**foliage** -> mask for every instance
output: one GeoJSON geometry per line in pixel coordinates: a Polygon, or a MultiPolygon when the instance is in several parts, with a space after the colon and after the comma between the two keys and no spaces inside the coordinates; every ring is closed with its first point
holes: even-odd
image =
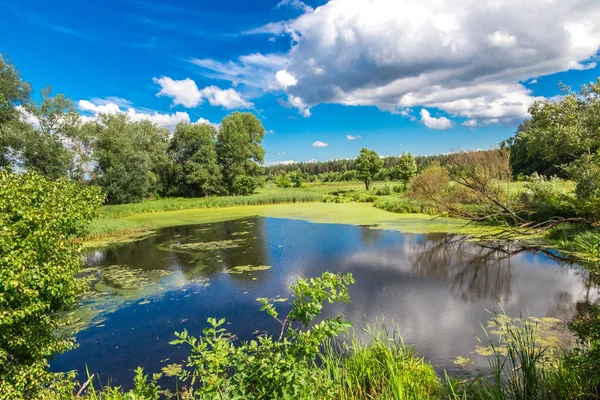
{"type": "Polygon", "coordinates": [[[401,180],[406,181],[412,177],[417,175],[417,165],[415,160],[411,153],[407,153],[403,152],[398,161],[397,165],[392,169],[391,175],[394,180],[401,180]]]}
{"type": "Polygon", "coordinates": [[[392,193],[392,189],[390,185],[387,183],[386,183],[382,186],[377,188],[376,193],[376,195],[381,196],[389,195],[392,193]]]}
{"type": "Polygon", "coordinates": [[[217,130],[209,124],[200,124],[178,123],[169,145],[169,151],[174,163],[173,173],[168,176],[174,181],[165,184],[174,186],[173,190],[168,192],[177,196],[190,197],[197,197],[218,194],[221,190],[221,170],[218,164],[214,138],[217,136],[217,130]]]}
{"type": "Polygon", "coordinates": [[[583,399],[596,397],[589,391],[590,387],[582,378],[578,371],[572,370],[555,343],[546,344],[540,331],[540,320],[525,318],[512,319],[503,314],[494,317],[490,323],[491,331],[484,329],[486,342],[485,348],[491,371],[491,376],[478,377],[460,382],[447,378],[449,399],[499,399],[571,399],[575,395],[583,399]]]}
{"type": "Polygon", "coordinates": [[[376,175],[379,171],[383,165],[383,161],[375,151],[364,148],[362,148],[358,157],[356,160],[356,168],[358,172],[358,176],[365,184],[367,190],[369,190],[372,183],[376,175]]]}
{"type": "Polygon", "coordinates": [[[249,177],[257,176],[261,171],[259,164],[264,163],[264,150],[261,145],[262,140],[265,134],[264,128],[259,120],[252,113],[244,113],[234,112],[223,119],[217,137],[216,149],[218,157],[218,161],[222,169],[224,185],[228,193],[233,195],[242,194],[236,191],[244,186],[235,185],[236,177],[245,175],[249,177]]]}
{"type": "Polygon", "coordinates": [[[293,299],[290,311],[282,319],[274,304],[268,299],[258,299],[262,305],[261,309],[277,320],[281,325],[280,338],[264,335],[254,340],[236,345],[232,336],[222,327],[226,319],[209,318],[209,326],[198,339],[185,332],[175,334],[178,338],[172,344],[188,344],[192,349],[185,368],[180,378],[190,384],[183,398],[328,398],[329,386],[316,384],[323,379],[322,371],[315,367],[318,353],[325,341],[347,330],[349,324],[340,316],[312,324],[313,319],[319,315],[325,302],[348,302],[347,285],[354,282],[350,273],[344,276],[325,272],[322,277],[306,279],[300,278],[291,287],[293,299]]]}
{"type": "Polygon", "coordinates": [[[19,70],[6,58],[0,55],[0,168],[6,168],[10,167],[11,161],[11,154],[14,149],[19,147],[18,139],[15,135],[12,129],[14,124],[18,124],[21,116],[19,106],[21,109],[30,102],[31,89],[30,85],[22,80],[19,70]]]}
{"type": "Polygon", "coordinates": [[[35,172],[15,175],[0,170],[0,384],[0,397],[13,399],[24,398],[40,398],[46,395],[63,377],[49,372],[47,358],[72,348],[74,344],[69,337],[55,336],[54,330],[59,326],[56,313],[74,308],[78,296],[86,288],[85,281],[75,278],[81,266],[79,245],[75,244],[71,239],[84,235],[87,224],[95,215],[102,201],[98,188],[81,188],[63,179],[51,183],[35,172]]]}
{"type": "Polygon", "coordinates": [[[407,197],[417,200],[426,201],[432,201],[436,202],[444,197],[449,189],[449,177],[448,170],[438,164],[434,164],[425,169],[418,175],[410,179],[409,184],[409,188],[407,192],[407,197]]]}
{"type": "Polygon", "coordinates": [[[246,175],[239,175],[234,178],[232,187],[231,188],[233,194],[238,195],[246,196],[250,195],[254,193],[258,185],[256,178],[246,175]]]}
{"type": "Polygon", "coordinates": [[[528,217],[530,219],[540,221],[546,220],[556,216],[569,217],[574,217],[577,213],[575,199],[572,192],[565,191],[561,187],[561,180],[555,176],[548,178],[535,172],[529,177],[527,177],[524,185],[525,189],[520,197],[520,201],[525,209],[530,210],[528,217]]]}
{"type": "Polygon", "coordinates": [[[594,154],[600,147],[600,138],[598,134],[600,123],[598,116],[600,112],[600,80],[582,86],[578,93],[572,91],[569,87],[561,86],[564,95],[557,101],[547,99],[535,102],[529,109],[532,119],[521,125],[515,137],[506,142],[513,154],[511,158],[511,164],[516,174],[537,172],[543,174],[560,172],[559,167],[575,161],[585,154],[594,154]]]}
{"type": "Polygon", "coordinates": [[[292,186],[292,182],[291,182],[287,173],[282,173],[278,178],[276,181],[276,186],[282,188],[288,188],[292,186]]]}
{"type": "Polygon", "coordinates": [[[441,392],[441,384],[433,367],[415,354],[412,348],[405,345],[397,329],[390,333],[383,322],[381,326],[367,325],[362,339],[353,333],[340,343],[334,342],[327,345],[322,357],[322,365],[330,378],[336,391],[334,398],[341,399],[423,399],[437,397],[441,392]]]}
{"type": "Polygon", "coordinates": [[[111,204],[118,204],[136,202],[159,190],[159,179],[158,168],[166,162],[167,139],[169,135],[168,130],[159,127],[146,120],[131,122],[126,114],[102,114],[97,122],[90,123],[95,131],[94,158],[96,165],[95,170],[96,178],[92,181],[101,187],[107,198],[107,202],[111,204]]]}
{"type": "Polygon", "coordinates": [[[164,392],[160,388],[157,382],[161,375],[156,373],[151,377],[144,373],[143,368],[139,367],[134,371],[133,388],[129,391],[125,392],[121,387],[106,386],[96,389],[93,383],[94,377],[89,377],[89,386],[85,388],[85,393],[75,397],[84,400],[159,400],[164,392]]]}
{"type": "Polygon", "coordinates": [[[303,183],[305,182],[305,178],[304,177],[300,172],[301,171],[295,171],[290,174],[290,179],[294,186],[294,187],[298,188],[302,187],[303,183]]]}

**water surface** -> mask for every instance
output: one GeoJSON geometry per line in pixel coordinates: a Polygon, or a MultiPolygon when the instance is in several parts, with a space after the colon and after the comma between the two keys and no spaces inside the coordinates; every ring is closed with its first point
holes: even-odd
{"type": "MultiPolygon", "coordinates": [[[[149,372],[158,372],[168,364],[181,362],[188,354],[188,348],[169,345],[175,331],[185,330],[199,336],[209,317],[226,317],[227,328],[242,340],[249,339],[258,332],[278,332],[278,324],[259,310],[257,297],[289,298],[288,287],[300,276],[319,276],[325,271],[353,273],[357,282],[349,288],[352,303],[325,307],[324,317],[344,313],[358,330],[384,315],[386,323],[397,323],[406,343],[412,345],[439,369],[457,370],[452,361],[456,356],[469,356],[478,343],[474,333],[481,333],[480,325],[490,318],[489,310],[504,308],[509,315],[517,316],[521,312],[540,317],[570,318],[578,304],[586,303],[592,294],[579,268],[557,262],[551,253],[524,251],[513,248],[497,249],[468,242],[457,236],[440,234],[416,235],[349,225],[312,223],[304,221],[260,217],[217,223],[164,229],[140,241],[90,252],[87,257],[88,272],[99,277],[92,294],[74,314],[85,328],[76,335],[79,348],[57,357],[51,364],[53,370],[90,370],[118,385],[129,385],[135,367],[141,365],[149,372]]],[[[287,302],[276,303],[287,311],[287,302]]]]}

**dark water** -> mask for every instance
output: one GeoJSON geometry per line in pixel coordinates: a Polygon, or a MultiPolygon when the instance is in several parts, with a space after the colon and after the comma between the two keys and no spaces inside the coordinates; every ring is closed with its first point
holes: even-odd
{"type": "MultiPolygon", "coordinates": [[[[278,324],[258,309],[257,297],[289,297],[288,286],[300,276],[318,276],[325,271],[353,272],[356,282],[350,289],[351,303],[325,308],[325,317],[342,312],[359,329],[383,315],[388,324],[397,323],[406,343],[415,345],[419,352],[440,369],[458,369],[451,361],[457,356],[469,356],[478,343],[474,333],[481,333],[480,324],[491,318],[487,310],[504,308],[509,315],[518,316],[520,311],[536,316],[568,318],[579,304],[586,302],[591,295],[586,285],[585,276],[579,269],[557,262],[551,254],[510,249],[498,250],[463,241],[460,237],[449,235],[412,235],[348,225],[318,224],[295,220],[268,218],[250,218],[227,222],[165,229],[144,240],[89,253],[88,263],[102,279],[95,285],[96,293],[75,315],[91,325],[77,334],[79,348],[59,356],[51,364],[54,370],[79,370],[83,375],[86,366],[105,380],[110,376],[115,384],[129,385],[135,368],[140,364],[149,372],[158,372],[167,364],[179,362],[188,354],[188,348],[169,345],[175,331],[186,329],[194,335],[200,334],[210,316],[227,318],[227,328],[241,339],[250,339],[256,331],[276,332],[278,324]],[[180,243],[217,242],[224,248],[210,250],[180,247],[180,243]],[[265,270],[235,274],[227,273],[235,266],[272,266],[265,270]]],[[[288,303],[276,303],[285,309],[288,303]]]]}

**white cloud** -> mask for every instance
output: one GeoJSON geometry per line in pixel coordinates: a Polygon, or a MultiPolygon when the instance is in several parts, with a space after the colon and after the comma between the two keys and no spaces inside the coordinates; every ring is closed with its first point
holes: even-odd
{"type": "Polygon", "coordinates": [[[227,109],[253,108],[253,104],[243,99],[239,92],[233,89],[221,89],[216,86],[208,86],[201,90],[199,90],[195,82],[188,78],[181,80],[174,80],[168,77],[162,77],[160,78],[154,78],[154,82],[160,85],[161,89],[156,96],[166,96],[172,98],[174,105],[182,105],[189,108],[196,107],[206,99],[212,106],[221,106],[227,109]]]}
{"type": "Polygon", "coordinates": [[[277,85],[277,87],[282,89],[286,89],[291,86],[293,86],[297,84],[297,79],[285,70],[279,70],[275,75],[275,81],[277,85]]]}
{"type": "Polygon", "coordinates": [[[313,141],[312,147],[320,148],[325,147],[329,146],[328,145],[327,143],[318,140],[314,142],[313,141]]]}
{"type": "Polygon", "coordinates": [[[431,116],[428,110],[422,109],[420,112],[421,120],[425,126],[431,129],[439,130],[443,130],[448,129],[452,127],[452,121],[445,117],[441,117],[437,118],[431,116]]]}
{"type": "Polygon", "coordinates": [[[172,98],[174,105],[182,105],[189,108],[195,107],[203,101],[203,97],[195,82],[188,78],[181,80],[174,80],[168,77],[163,77],[159,78],[153,78],[153,81],[161,86],[161,89],[157,95],[158,96],[166,96],[172,98]]]}
{"type": "Polygon", "coordinates": [[[502,47],[511,47],[517,45],[517,40],[516,36],[498,31],[496,31],[491,35],[489,37],[489,41],[493,46],[502,47]]]}
{"type": "Polygon", "coordinates": [[[304,12],[312,12],[313,8],[302,1],[300,0],[282,0],[277,4],[276,8],[287,7],[304,12]]]}
{"type": "Polygon", "coordinates": [[[283,156],[287,154],[284,152],[278,152],[277,155],[279,156],[283,156]]]}
{"type": "Polygon", "coordinates": [[[314,158],[312,158],[306,161],[308,163],[313,163],[318,162],[318,160],[314,158]]]}
{"type": "Polygon", "coordinates": [[[346,137],[347,140],[351,141],[361,139],[361,136],[359,135],[354,136],[349,134],[346,137]]]}
{"type": "Polygon", "coordinates": [[[265,89],[274,84],[275,74],[287,65],[287,56],[276,54],[265,54],[255,53],[238,57],[237,61],[222,62],[211,59],[193,59],[189,61],[199,67],[202,74],[209,78],[229,81],[234,85],[244,85],[250,88],[265,89]]]}
{"type": "Polygon", "coordinates": [[[275,71],[284,71],[294,77],[296,84],[285,87],[289,104],[296,105],[303,115],[309,115],[311,106],[322,103],[333,103],[349,105],[373,105],[390,112],[416,107],[441,110],[453,116],[478,121],[496,120],[503,122],[526,118],[528,106],[536,99],[521,83],[533,78],[571,69],[585,69],[591,67],[600,47],[600,3],[596,0],[505,0],[488,2],[476,0],[332,0],[324,5],[293,20],[276,22],[256,29],[253,33],[290,34],[292,42],[285,65],[275,71]]]}
{"type": "Polygon", "coordinates": [[[253,107],[253,103],[244,100],[238,92],[231,88],[224,90],[214,86],[209,86],[201,90],[202,96],[208,100],[211,105],[216,106],[221,106],[228,110],[235,109],[244,109],[253,107]]]}
{"type": "Polygon", "coordinates": [[[283,161],[266,162],[265,164],[266,166],[283,165],[289,165],[294,164],[297,162],[294,160],[285,160],[283,161]]]}
{"type": "MultiPolygon", "coordinates": [[[[133,121],[148,120],[158,125],[166,128],[172,131],[179,122],[191,122],[189,115],[185,112],[166,113],[166,114],[156,112],[156,111],[143,112],[131,107],[122,110],[117,104],[98,99],[92,99],[91,101],[85,100],[80,100],[77,104],[78,108],[85,113],[82,117],[84,121],[91,121],[96,119],[99,114],[104,114],[125,113],[133,121]]],[[[203,118],[199,118],[195,123],[206,123],[217,127],[219,126],[203,118]]]]}

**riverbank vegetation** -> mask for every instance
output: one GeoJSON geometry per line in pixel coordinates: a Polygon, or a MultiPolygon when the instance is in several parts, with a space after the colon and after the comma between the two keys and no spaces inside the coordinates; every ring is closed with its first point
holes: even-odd
{"type": "MultiPolygon", "coordinates": [[[[327,273],[315,278],[300,278],[290,287],[291,299],[287,305],[284,300],[257,299],[261,309],[277,321],[282,329],[277,334],[257,336],[254,340],[239,342],[226,329],[225,319],[209,318],[207,327],[199,337],[184,331],[174,335],[173,345],[189,347],[189,358],[152,374],[138,368],[129,390],[100,384],[91,371],[89,376],[58,373],[48,372],[48,358],[73,346],[70,337],[53,335],[60,323],[60,312],[72,310],[86,285],[81,274],[81,260],[77,246],[70,238],[83,235],[87,223],[94,215],[102,200],[98,190],[81,190],[73,183],[63,180],[51,182],[34,173],[15,175],[3,173],[0,200],[3,231],[1,249],[3,304],[1,344],[0,395],[13,399],[157,399],[173,397],[184,399],[283,398],[313,399],[322,398],[367,399],[524,399],[533,398],[572,399],[574,392],[580,399],[594,399],[598,394],[598,309],[585,310],[570,324],[579,341],[574,348],[551,347],[540,335],[534,319],[513,320],[502,315],[492,318],[493,328],[489,330],[490,338],[481,337],[490,358],[491,375],[439,376],[430,364],[402,342],[399,332],[389,329],[387,324],[376,325],[356,334],[342,315],[326,319],[319,318],[325,303],[349,302],[348,288],[354,281],[352,275],[327,273]],[[176,394],[162,388],[157,381],[162,373],[176,382],[176,394]]],[[[346,206],[323,203],[335,207],[346,206]]]]}

